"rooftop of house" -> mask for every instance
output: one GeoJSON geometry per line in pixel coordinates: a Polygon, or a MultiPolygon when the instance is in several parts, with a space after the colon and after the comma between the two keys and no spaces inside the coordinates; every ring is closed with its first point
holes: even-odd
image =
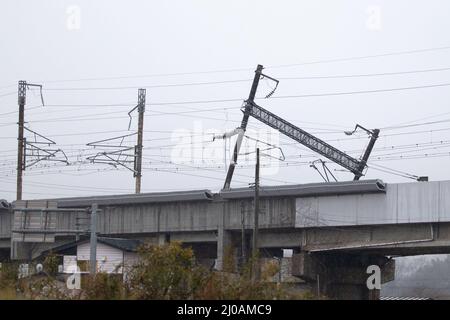
{"type": "MultiPolygon", "coordinates": [[[[135,252],[139,246],[143,244],[142,240],[130,239],[117,238],[103,237],[98,237],[97,242],[119,249],[123,251],[131,252],[135,252]]],[[[42,252],[42,256],[45,256],[51,252],[54,253],[59,253],[75,247],[82,244],[90,242],[88,238],[84,238],[79,240],[64,244],[42,252]]]]}

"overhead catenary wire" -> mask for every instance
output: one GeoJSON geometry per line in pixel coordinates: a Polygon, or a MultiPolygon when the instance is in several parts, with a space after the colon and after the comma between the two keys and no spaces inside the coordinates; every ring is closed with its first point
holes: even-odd
{"type": "MultiPolygon", "coordinates": [[[[306,94],[280,95],[271,96],[270,100],[271,99],[285,99],[298,98],[321,97],[331,96],[348,95],[365,94],[400,91],[433,88],[445,87],[450,86],[450,83],[439,83],[435,84],[430,84],[411,86],[403,87],[385,88],[365,90],[344,91],[334,92],[325,92],[306,94]]],[[[185,101],[159,102],[152,102],[151,105],[160,106],[174,104],[195,104],[210,103],[233,102],[241,102],[245,100],[244,98],[226,98],[222,99],[199,100],[185,101]]],[[[131,105],[129,104],[91,104],[86,106],[111,106],[116,105],[120,106],[125,105],[131,105]]],[[[82,105],[73,104],[59,105],[53,105],[49,104],[48,107],[55,106],[64,106],[68,107],[75,106],[84,106],[82,105]]],[[[267,99],[264,97],[257,97],[254,99],[261,100],[267,99]]]]}
{"type": "Polygon", "coordinates": [[[189,71],[185,72],[165,73],[144,74],[140,75],[130,75],[98,77],[85,78],[71,79],[49,80],[41,80],[41,82],[46,83],[59,83],[70,82],[93,81],[114,80],[133,79],[137,79],[159,77],[186,76],[187,75],[196,75],[222,73],[246,72],[252,70],[252,68],[232,68],[228,69],[209,70],[203,71],[189,71]]]}
{"type": "MultiPolygon", "coordinates": [[[[37,82],[48,83],[56,83],[90,81],[119,80],[128,79],[137,79],[157,77],[167,77],[193,75],[200,75],[222,73],[247,72],[253,71],[253,68],[247,67],[238,67],[236,68],[210,70],[192,71],[167,73],[159,73],[135,75],[108,76],[98,77],[88,77],[72,79],[47,80],[41,79],[37,82]]],[[[286,64],[272,65],[266,66],[266,69],[282,68],[321,64],[326,64],[340,62],[363,60],[383,57],[396,56],[415,54],[437,51],[442,51],[449,50],[450,46],[439,46],[441,47],[436,47],[417,49],[397,51],[366,55],[336,58],[324,59],[286,64]]]]}
{"type": "Polygon", "coordinates": [[[406,55],[421,53],[436,51],[450,50],[450,46],[442,46],[440,47],[427,48],[419,49],[407,50],[376,54],[348,57],[338,58],[324,59],[306,62],[293,63],[289,64],[282,64],[278,65],[266,66],[266,69],[281,68],[293,67],[310,65],[319,64],[326,64],[331,63],[352,61],[361,60],[371,59],[376,58],[393,56],[406,55]]]}
{"type": "Polygon", "coordinates": [[[368,94],[388,92],[392,92],[410,90],[445,87],[450,86],[450,83],[442,83],[438,84],[433,84],[416,86],[402,87],[390,88],[374,89],[370,90],[348,91],[337,92],[319,93],[308,94],[292,95],[274,96],[270,99],[281,99],[302,98],[319,97],[334,96],[351,95],[364,94],[368,94]]]}
{"type": "Polygon", "coordinates": [[[386,126],[389,127],[396,127],[411,124],[415,123],[420,121],[427,120],[438,117],[450,114],[450,112],[444,112],[446,113],[441,113],[428,116],[419,118],[414,120],[406,121],[407,122],[397,123],[396,125],[386,126]]]}
{"type": "Polygon", "coordinates": [[[16,94],[18,93],[15,91],[14,92],[10,92],[2,94],[0,94],[0,98],[16,94]]]}
{"type": "MultiPolygon", "coordinates": [[[[450,153],[446,153],[446,156],[450,155],[450,153]]],[[[158,172],[158,170],[161,171],[161,169],[157,169],[158,172]]],[[[426,155],[424,156],[429,156],[427,155],[426,155]]],[[[178,171],[178,170],[179,169],[175,170],[178,171]]],[[[388,173],[393,173],[391,172],[390,172],[388,173]]],[[[410,177],[409,177],[407,178],[412,178],[410,177]]],[[[430,156],[432,156],[431,154],[430,156]]],[[[193,166],[192,165],[192,167],[193,167],[193,166]]]]}
{"type": "Polygon", "coordinates": [[[415,175],[401,170],[395,169],[378,164],[374,164],[370,163],[368,164],[372,166],[372,167],[376,167],[387,170],[401,174],[402,174],[413,177],[418,177],[415,175]]]}
{"type": "MultiPolygon", "coordinates": [[[[446,122],[450,121],[450,119],[446,119],[444,120],[436,121],[419,124],[415,124],[411,126],[412,127],[423,125],[421,126],[428,126],[432,125],[446,122]]],[[[158,114],[164,115],[169,115],[171,116],[185,113],[188,114],[192,112],[162,112],[158,114]]],[[[410,126],[401,125],[397,126],[386,127],[383,129],[389,130],[393,130],[410,127],[410,126]]],[[[388,90],[411,90],[413,87],[392,88],[388,90]]],[[[397,153],[386,153],[388,154],[383,154],[379,156],[377,160],[383,159],[383,156],[392,155],[397,153]]],[[[428,88],[431,86],[427,85],[428,86],[419,86],[413,88],[428,88]]],[[[336,131],[328,130],[328,132],[333,133],[341,133],[341,131],[336,131]]],[[[415,132],[408,132],[404,133],[399,133],[399,135],[406,134],[412,134],[415,132]]],[[[164,140],[167,138],[156,138],[152,140],[164,140]]],[[[437,84],[433,86],[450,85],[450,84],[437,84]]],[[[420,154],[423,156],[431,156],[431,154],[420,154]]],[[[281,96],[278,98],[286,98],[291,96],[281,96]]],[[[226,108],[217,108],[217,110],[226,110],[226,108]]],[[[420,131],[423,132],[433,132],[433,130],[429,130],[427,131],[420,131]]],[[[73,134],[76,135],[83,135],[84,133],[73,134]]],[[[417,156],[415,157],[421,156],[418,154],[410,156],[417,156]]],[[[387,136],[392,136],[396,134],[386,135],[387,136]]],[[[60,134],[60,136],[65,136],[65,134],[60,134]]],[[[244,99],[235,99],[241,101],[244,99]]],[[[407,151],[403,154],[405,154],[411,151],[407,151]]],[[[157,114],[153,114],[153,116],[157,116],[157,114]]],[[[403,153],[396,152],[401,155],[403,153]]],[[[434,156],[438,156],[438,154],[434,154],[434,156]]],[[[229,108],[232,109],[239,109],[237,108],[229,108]]],[[[224,118],[219,120],[224,121],[224,118]]],[[[331,94],[337,94],[335,93],[328,93],[331,94]]],[[[297,96],[302,98],[303,96],[297,96]]],[[[192,103],[188,101],[188,104],[192,103]]],[[[209,101],[204,103],[210,103],[209,101]]],[[[88,114],[87,117],[91,117],[88,114]]],[[[426,150],[425,148],[420,150],[426,150]]],[[[411,152],[417,152],[415,150],[411,152]]],[[[440,153],[441,156],[444,153],[440,153]]],[[[110,112],[106,114],[111,114],[110,112]]],[[[94,120],[99,120],[98,118],[94,120]]],[[[440,128],[436,130],[441,130],[440,128]]],[[[154,112],[158,113],[158,111],[154,112]]],[[[66,135],[68,136],[71,134],[66,135]]]]}
{"type": "MultiPolygon", "coordinates": [[[[438,146],[445,146],[449,144],[450,140],[439,140],[435,141],[409,144],[393,145],[375,148],[374,151],[401,149],[438,146]]],[[[145,130],[145,132],[154,133],[171,133],[172,137],[149,138],[144,140],[147,141],[174,140],[181,138],[185,139],[186,135],[189,137],[194,137],[203,136],[207,137],[213,135],[213,133],[202,132],[198,133],[181,133],[176,134],[176,131],[164,130],[145,130]]],[[[108,130],[106,131],[89,131],[59,134],[47,134],[52,137],[71,136],[111,133],[130,132],[126,130],[108,130]]],[[[210,140],[200,141],[194,140],[196,141],[181,142],[177,142],[173,144],[158,146],[153,146],[150,148],[163,148],[184,145],[192,145],[202,143],[211,142],[210,140]]],[[[450,128],[444,128],[442,129],[421,131],[403,132],[398,134],[399,135],[406,135],[418,133],[424,133],[442,130],[450,130],[450,128]]],[[[287,142],[280,142],[279,145],[284,146],[297,146],[297,143],[290,140],[284,137],[281,137],[287,142]]],[[[364,149],[354,149],[352,150],[345,150],[343,151],[351,153],[354,152],[360,152],[364,149]]],[[[60,144],[63,146],[68,146],[85,145],[82,143],[78,144],[60,144]]],[[[1,150],[0,153],[11,152],[16,151],[13,149],[11,150],[1,150]]],[[[12,136],[10,137],[1,137],[5,139],[16,139],[12,136]]],[[[322,128],[313,128],[317,130],[322,128]]],[[[397,135],[397,134],[393,134],[388,136],[397,135]]],[[[325,140],[328,142],[333,140],[325,140]]]]}
{"type": "MultiPolygon", "coordinates": [[[[391,92],[409,90],[414,90],[430,88],[434,88],[450,86],[450,83],[441,83],[439,84],[434,84],[415,86],[391,88],[376,89],[370,90],[349,91],[317,93],[296,95],[288,95],[274,96],[270,98],[275,99],[280,99],[303,98],[314,97],[337,96],[343,95],[364,94],[387,92],[391,92]]],[[[150,105],[157,106],[172,105],[195,104],[214,103],[231,102],[235,102],[242,101],[245,99],[239,98],[233,98],[229,99],[219,99],[203,100],[185,101],[163,102],[154,102],[150,105]]],[[[62,105],[64,104],[55,105],[49,104],[45,106],[49,107],[91,107],[98,106],[96,107],[128,106],[134,103],[122,103],[118,104],[116,103],[114,104],[86,104],[82,105],[78,104],[70,104],[62,105]]],[[[260,97],[254,99],[265,99],[260,97]]]]}
{"type": "MultiPolygon", "coordinates": [[[[419,143],[394,145],[376,148],[374,150],[374,156],[384,156],[396,154],[401,154],[449,147],[449,140],[441,140],[439,141],[435,141],[419,143]],[[381,151],[386,151],[389,150],[389,153],[378,153],[381,151]],[[415,150],[403,151],[396,151],[399,150],[405,150],[408,149],[413,149],[415,150]]],[[[156,146],[149,145],[145,148],[146,150],[155,149],[169,149],[172,147],[193,146],[194,149],[200,148],[204,149],[205,147],[204,143],[208,143],[212,140],[191,140],[187,141],[184,139],[173,144],[156,145],[156,146]]],[[[91,132],[54,135],[51,136],[63,136],[80,135],[98,133],[120,132],[122,131],[105,131],[101,132],[91,132]]],[[[166,137],[147,139],[145,141],[150,142],[154,141],[171,140],[177,139],[178,138],[173,136],[171,137],[166,137]]],[[[213,134],[208,134],[201,132],[203,133],[189,133],[190,138],[212,135],[213,134]]],[[[74,153],[80,153],[89,149],[77,148],[76,150],[70,151],[69,150],[68,155],[72,155],[74,153]]],[[[279,146],[298,146],[293,142],[280,142],[279,146]]],[[[351,150],[343,150],[348,153],[359,153],[363,151],[363,149],[355,149],[351,150]]],[[[303,153],[300,158],[315,157],[317,155],[309,153],[305,154],[303,153]]],[[[13,152],[16,150],[6,150],[0,152],[4,154],[3,157],[4,161],[9,158],[5,153],[6,151],[13,152]]],[[[61,144],[61,146],[69,146],[71,145],[61,144]]],[[[163,131],[169,133],[172,131],[163,131]]],[[[85,144],[77,144],[81,146],[85,144]]],[[[14,155],[9,156],[14,158],[14,155]]],[[[155,132],[150,130],[149,132],[155,132]]]]}
{"type": "MultiPolygon", "coordinates": [[[[16,111],[13,111],[0,114],[0,116],[2,116],[14,114],[18,113],[17,109],[16,111]]],[[[38,105],[38,106],[27,107],[27,111],[29,110],[38,109],[42,108],[42,105],[38,105]]]]}
{"type": "Polygon", "coordinates": [[[417,74],[433,72],[449,71],[450,67],[444,67],[440,68],[419,69],[415,70],[408,70],[392,72],[367,73],[355,74],[344,74],[328,75],[310,76],[278,77],[279,80],[310,80],[333,79],[354,78],[369,77],[392,76],[396,75],[417,74]]]}
{"type": "MultiPolygon", "coordinates": [[[[116,111],[112,112],[108,112],[92,114],[81,116],[78,115],[74,116],[54,118],[50,118],[33,120],[34,123],[68,122],[87,121],[105,120],[120,119],[128,117],[121,111],[116,111]],[[123,116],[103,117],[98,117],[96,116],[108,115],[112,114],[124,114],[123,116]]],[[[219,108],[206,109],[185,111],[171,112],[166,112],[155,110],[150,111],[145,117],[166,116],[178,116],[191,117],[211,120],[220,121],[227,121],[231,122],[240,123],[240,120],[234,120],[230,119],[226,120],[221,118],[211,117],[206,116],[192,115],[192,113],[214,112],[220,110],[240,110],[236,107],[221,107],[219,108]]],[[[322,131],[330,133],[341,133],[341,131],[324,128],[308,127],[303,127],[306,129],[322,130],[322,131]]],[[[0,127],[10,126],[17,124],[14,122],[7,123],[0,123],[0,127]]]]}
{"type": "MultiPolygon", "coordinates": [[[[122,90],[142,88],[149,89],[162,88],[181,87],[198,86],[222,84],[239,83],[251,81],[253,79],[234,79],[232,80],[224,80],[200,82],[177,83],[163,84],[154,84],[134,86],[130,85],[128,86],[115,86],[93,87],[55,87],[45,88],[45,91],[83,91],[122,90]]],[[[390,76],[395,75],[416,74],[434,72],[446,71],[450,70],[450,67],[442,67],[440,68],[434,68],[413,70],[409,70],[393,72],[374,73],[354,74],[327,75],[311,76],[287,77],[279,77],[278,80],[308,80],[331,79],[353,78],[368,77],[390,76]]]]}
{"type": "Polygon", "coordinates": [[[182,87],[199,86],[220,84],[239,83],[251,81],[253,79],[235,79],[233,80],[222,80],[218,81],[198,82],[182,83],[178,83],[155,85],[150,85],[128,86],[123,86],[101,87],[69,87],[53,88],[51,87],[44,90],[48,91],[80,91],[103,90],[120,90],[133,89],[142,88],[146,89],[163,88],[182,87]]]}
{"type": "MultiPolygon", "coordinates": [[[[177,163],[177,165],[180,165],[197,169],[202,170],[211,171],[210,169],[206,169],[201,167],[188,165],[186,164],[181,164],[177,163]]],[[[289,182],[285,181],[266,177],[267,180],[279,182],[284,183],[289,183],[294,184],[294,182],[289,182]]],[[[248,176],[240,174],[237,175],[239,176],[253,178],[252,176],[248,176]]],[[[175,162],[169,161],[160,161],[166,163],[172,164],[175,162]]],[[[144,159],[153,160],[152,158],[144,157],[144,159]]],[[[221,172],[223,172],[222,170],[221,172]]]]}
{"type": "Polygon", "coordinates": [[[431,158],[435,158],[450,157],[450,152],[440,152],[438,153],[428,153],[412,155],[404,156],[397,156],[377,157],[373,157],[375,158],[371,160],[373,161],[381,161],[402,160],[420,159],[431,158]]]}

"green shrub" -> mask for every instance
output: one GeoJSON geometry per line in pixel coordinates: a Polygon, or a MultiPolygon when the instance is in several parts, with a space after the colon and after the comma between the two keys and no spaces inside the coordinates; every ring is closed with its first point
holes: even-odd
{"type": "Polygon", "coordinates": [[[114,274],[98,273],[94,275],[88,275],[82,278],[82,283],[81,283],[83,294],[83,298],[90,300],[116,300],[124,298],[125,288],[122,278],[122,274],[114,274]]]}
{"type": "Polygon", "coordinates": [[[196,265],[192,249],[188,248],[183,248],[179,242],[172,242],[161,246],[145,245],[138,249],[139,261],[136,265],[132,267],[128,276],[128,282],[132,299],[189,299],[195,296],[207,276],[207,271],[203,268],[196,265]]]}
{"type": "Polygon", "coordinates": [[[13,262],[9,262],[5,263],[2,263],[2,267],[0,270],[0,289],[5,288],[11,287],[15,287],[17,285],[18,281],[18,264],[13,262]]]}
{"type": "Polygon", "coordinates": [[[43,268],[45,273],[51,276],[56,276],[58,272],[58,267],[60,263],[60,258],[52,252],[50,252],[50,254],[46,256],[43,262],[43,268]]]}

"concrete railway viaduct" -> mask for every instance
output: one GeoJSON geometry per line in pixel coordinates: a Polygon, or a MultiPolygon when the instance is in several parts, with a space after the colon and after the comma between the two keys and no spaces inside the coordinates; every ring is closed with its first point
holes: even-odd
{"type": "MultiPolygon", "coordinates": [[[[450,253],[450,181],[386,184],[379,180],[364,180],[345,182],[261,187],[261,211],[259,217],[259,245],[262,255],[282,257],[282,249],[293,249],[292,274],[320,287],[321,291],[330,297],[337,298],[365,299],[377,297],[378,291],[366,289],[367,267],[376,264],[381,268],[382,282],[390,281],[394,278],[395,256],[450,253]]],[[[231,189],[216,193],[206,190],[125,195],[18,201],[14,202],[12,210],[0,210],[0,254],[15,259],[31,259],[44,250],[71,241],[85,231],[88,214],[72,208],[86,208],[97,202],[100,209],[97,227],[99,234],[116,237],[141,239],[158,244],[176,240],[191,246],[199,259],[215,259],[217,269],[222,269],[227,248],[232,248],[236,256],[240,256],[242,245],[242,229],[245,235],[245,251],[250,252],[253,223],[253,189],[231,189]]]]}

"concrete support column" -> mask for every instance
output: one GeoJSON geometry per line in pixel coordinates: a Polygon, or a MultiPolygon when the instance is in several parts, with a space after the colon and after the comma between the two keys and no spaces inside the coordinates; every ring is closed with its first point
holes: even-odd
{"type": "Polygon", "coordinates": [[[225,267],[227,256],[229,256],[230,252],[231,249],[232,251],[232,240],[231,233],[222,228],[218,230],[217,247],[217,261],[216,266],[217,270],[222,271],[224,271],[224,267],[225,267]]]}
{"type": "Polygon", "coordinates": [[[302,252],[293,256],[292,274],[301,278],[313,284],[316,289],[316,294],[332,299],[357,300],[374,300],[379,299],[380,290],[374,289],[369,289],[367,285],[367,281],[372,274],[367,273],[368,266],[377,266],[380,270],[380,283],[385,283],[393,280],[395,273],[395,261],[379,255],[364,255],[340,253],[334,253],[310,254],[306,252],[302,252]]]}
{"type": "Polygon", "coordinates": [[[14,241],[11,241],[11,247],[10,256],[11,260],[31,261],[32,257],[31,243],[14,241]]]}
{"type": "Polygon", "coordinates": [[[228,269],[234,269],[236,266],[238,261],[237,252],[237,248],[233,240],[232,232],[225,230],[225,218],[228,207],[228,203],[224,203],[223,208],[219,214],[217,234],[217,254],[216,269],[220,271],[233,271],[228,269]]]}
{"type": "Polygon", "coordinates": [[[163,245],[170,242],[170,235],[165,233],[162,233],[157,235],[157,244],[159,245],[163,245]]]}

